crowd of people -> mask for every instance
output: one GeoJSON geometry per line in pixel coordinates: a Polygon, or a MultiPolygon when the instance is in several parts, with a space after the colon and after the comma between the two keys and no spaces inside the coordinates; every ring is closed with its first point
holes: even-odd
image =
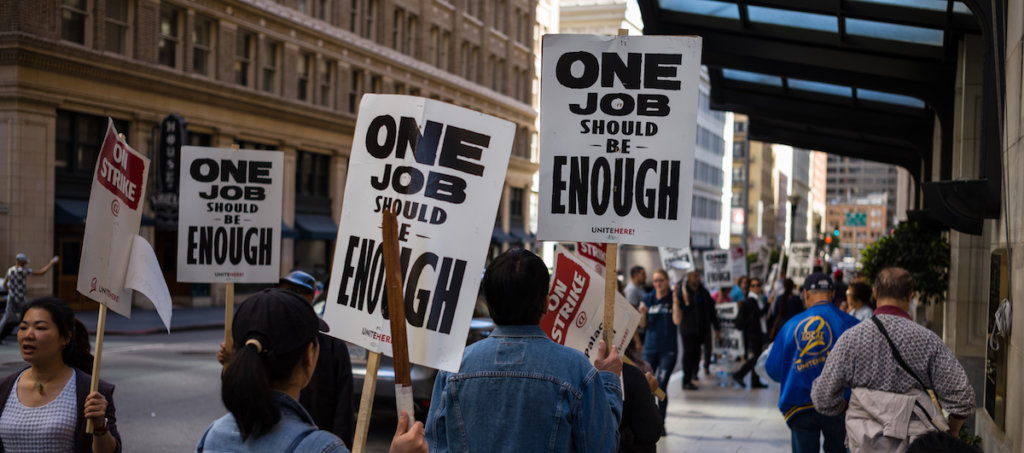
{"type": "MultiPolygon", "coordinates": [[[[488,337],[465,348],[459,371],[438,373],[425,425],[402,411],[391,446],[391,452],[544,451],[653,452],[664,434],[668,399],[653,396],[668,385],[682,344],[682,390],[697,391],[702,362],[707,377],[714,356],[712,340],[723,334],[716,304],[731,300],[738,304],[734,327],[742,333],[743,355],[732,375],[736,385],[765,388],[764,377],[780,383],[779,409],[790,429],[793,452],[866,452],[967,451],[955,437],[974,408],[974,392],[961,365],[937,335],[913,321],[909,314],[915,281],[904,268],[880,270],[872,285],[862,280],[842,284],[842,274],[811,273],[799,286],[782,276],[776,288],[767,289],[760,278],[739,278],[734,287],[708,290],[695,270],[676,283],[664,269],[652,270],[650,287],[643,267],[631,268],[624,294],[643,316],[636,336],[623,353],[600,342],[593,363],[580,352],[552,342],[538,325],[546,312],[550,275],[544,261],[529,251],[513,248],[494,259],[483,277],[482,292],[496,328],[488,337]],[[759,376],[754,366],[762,355],[767,376],[759,376]]],[[[315,279],[299,270],[283,277],[278,288],[264,290],[247,298],[235,313],[230,341],[222,345],[217,359],[223,364],[221,398],[228,411],[197,438],[196,452],[273,452],[294,451],[347,452],[353,447],[354,417],[351,365],[344,342],[323,334],[330,329],[312,310],[315,279]]],[[[98,391],[89,393],[92,357],[86,328],[61,300],[41,297],[20,308],[18,343],[27,367],[0,382],[0,452],[32,451],[120,452],[122,448],[113,399],[114,386],[101,380],[98,391]]]]}

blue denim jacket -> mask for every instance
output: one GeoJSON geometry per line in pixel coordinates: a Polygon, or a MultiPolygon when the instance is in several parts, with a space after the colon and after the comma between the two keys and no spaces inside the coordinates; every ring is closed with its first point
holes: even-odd
{"type": "Polygon", "coordinates": [[[617,452],[622,408],[622,392],[619,378],[611,372],[598,372],[581,352],[557,344],[550,340],[538,326],[498,326],[490,336],[466,349],[459,373],[440,372],[436,380],[427,421],[426,435],[431,452],[617,452]]]}
{"type": "Polygon", "coordinates": [[[318,430],[309,414],[298,402],[283,392],[274,391],[274,397],[281,414],[281,419],[269,432],[256,438],[251,437],[243,442],[233,415],[229,413],[214,421],[208,428],[199,441],[195,451],[199,453],[231,453],[238,452],[261,453],[288,453],[292,452],[327,453],[349,453],[343,441],[328,431],[318,430]]]}

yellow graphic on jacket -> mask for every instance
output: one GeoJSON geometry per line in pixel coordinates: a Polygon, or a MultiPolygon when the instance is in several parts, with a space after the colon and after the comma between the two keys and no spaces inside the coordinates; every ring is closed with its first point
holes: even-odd
{"type": "Polygon", "coordinates": [[[796,345],[799,353],[794,363],[797,371],[802,371],[807,368],[823,364],[834,341],[831,328],[821,316],[812,316],[801,321],[796,327],[794,334],[796,345]]]}

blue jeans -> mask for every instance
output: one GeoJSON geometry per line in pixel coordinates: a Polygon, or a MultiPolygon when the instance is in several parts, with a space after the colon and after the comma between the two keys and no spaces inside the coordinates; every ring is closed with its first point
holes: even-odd
{"type": "Polygon", "coordinates": [[[796,413],[787,422],[791,432],[792,453],[818,453],[821,449],[820,437],[824,434],[824,453],[846,453],[845,440],[846,432],[844,415],[828,416],[819,413],[815,410],[810,409],[796,413]]]}
{"type": "MultiPolygon", "coordinates": [[[[667,389],[667,385],[675,365],[677,356],[677,350],[664,352],[644,351],[644,360],[650,364],[654,369],[654,376],[658,383],[660,388],[667,389]]],[[[658,400],[658,406],[663,425],[666,417],[668,400],[666,397],[664,400],[658,400]]]]}

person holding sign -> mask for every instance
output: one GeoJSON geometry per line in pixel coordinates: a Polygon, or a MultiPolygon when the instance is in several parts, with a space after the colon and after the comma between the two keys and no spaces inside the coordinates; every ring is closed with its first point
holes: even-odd
{"type": "MultiPolygon", "coordinates": [[[[720,334],[720,322],[711,295],[701,282],[701,274],[696,271],[691,271],[687,276],[686,285],[680,285],[675,292],[675,297],[681,304],[679,331],[682,338],[683,350],[682,364],[684,373],[682,386],[684,390],[698,390],[694,382],[697,377],[700,363],[700,346],[705,343],[704,339],[711,336],[712,327],[716,333],[720,334]]],[[[710,351],[710,347],[706,346],[706,351],[710,351]]]]}
{"type": "MultiPolygon", "coordinates": [[[[666,388],[678,355],[675,330],[678,322],[674,316],[679,309],[678,301],[674,302],[667,272],[662,269],[653,271],[652,278],[655,290],[647,294],[642,300],[643,305],[646,309],[646,323],[647,327],[643,350],[643,359],[654,367],[654,374],[660,388],[666,388]]],[[[668,398],[658,401],[659,412],[661,416],[662,432],[664,432],[664,422],[667,411],[668,398]]]]}
{"type": "Polygon", "coordinates": [[[35,299],[25,311],[20,324],[18,339],[22,357],[31,366],[9,376],[0,383],[0,443],[4,452],[44,451],[86,453],[109,453],[122,451],[121,439],[116,426],[116,412],[112,398],[114,386],[101,380],[97,392],[89,393],[91,376],[85,370],[91,370],[93,358],[90,352],[88,333],[63,301],[50,297],[35,299]],[[94,423],[93,434],[85,433],[86,419],[94,423]]]}
{"type": "Polygon", "coordinates": [[[598,344],[598,358],[593,366],[582,352],[554,343],[538,325],[546,311],[550,275],[544,262],[531,252],[514,248],[497,257],[486,270],[483,281],[485,299],[496,328],[490,336],[466,348],[458,373],[441,371],[436,378],[427,423],[427,439],[433,452],[505,452],[568,451],[611,452],[617,449],[623,401],[620,380],[622,362],[614,348],[609,349],[602,340],[598,344]]]}
{"type": "MultiPolygon", "coordinates": [[[[221,394],[223,403],[230,412],[212,423],[197,444],[196,452],[246,451],[261,452],[309,451],[342,453],[349,451],[342,440],[328,431],[318,430],[308,412],[298,403],[299,393],[310,381],[320,352],[317,337],[319,320],[308,302],[296,293],[282,289],[267,289],[248,298],[236,312],[232,325],[233,354],[223,373],[221,394]]],[[[416,421],[409,430],[410,415],[402,411],[390,452],[428,452],[423,435],[423,425],[416,421]]]]}

